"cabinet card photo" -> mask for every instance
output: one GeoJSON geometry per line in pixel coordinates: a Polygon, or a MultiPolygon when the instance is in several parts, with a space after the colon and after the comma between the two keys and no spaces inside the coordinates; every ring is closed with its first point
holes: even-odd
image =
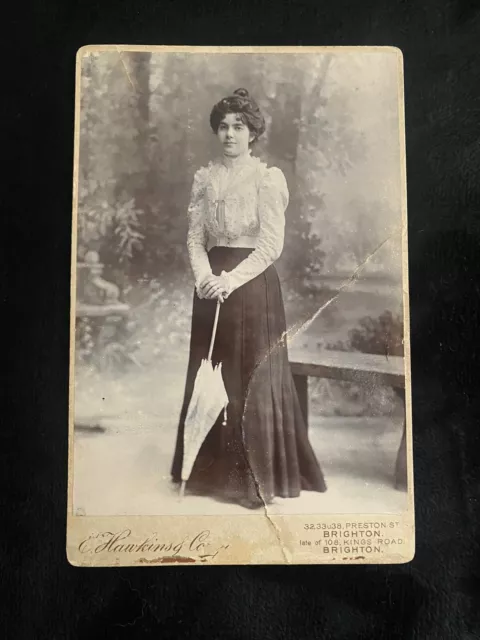
{"type": "Polygon", "coordinates": [[[106,45],[82,47],[77,56],[73,208],[67,557],[75,566],[266,564],[405,563],[415,555],[409,332],[406,174],[404,127],[403,57],[395,47],[218,47],[106,45]]]}

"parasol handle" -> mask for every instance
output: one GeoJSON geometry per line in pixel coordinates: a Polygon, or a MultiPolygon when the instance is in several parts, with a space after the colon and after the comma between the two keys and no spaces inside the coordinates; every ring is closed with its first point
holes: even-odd
{"type": "Polygon", "coordinates": [[[217,329],[220,307],[221,303],[218,299],[217,303],[212,334],[210,344],[208,355],[208,361],[212,360],[211,359],[217,329]]]}

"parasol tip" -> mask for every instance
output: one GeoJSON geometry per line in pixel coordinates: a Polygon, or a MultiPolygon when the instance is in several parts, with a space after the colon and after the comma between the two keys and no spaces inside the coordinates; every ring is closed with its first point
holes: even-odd
{"type": "Polygon", "coordinates": [[[184,496],[185,492],[186,481],[182,481],[181,484],[179,492],[179,500],[182,500],[184,496]]]}

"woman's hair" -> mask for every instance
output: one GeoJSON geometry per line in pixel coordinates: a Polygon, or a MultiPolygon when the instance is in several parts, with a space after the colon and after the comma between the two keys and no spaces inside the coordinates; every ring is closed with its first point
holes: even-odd
{"type": "Polygon", "coordinates": [[[255,137],[254,142],[265,132],[265,120],[255,100],[251,97],[246,89],[240,88],[234,91],[232,95],[226,97],[213,106],[210,116],[210,124],[213,131],[217,133],[221,122],[227,114],[232,113],[238,114],[243,122],[255,137]]]}

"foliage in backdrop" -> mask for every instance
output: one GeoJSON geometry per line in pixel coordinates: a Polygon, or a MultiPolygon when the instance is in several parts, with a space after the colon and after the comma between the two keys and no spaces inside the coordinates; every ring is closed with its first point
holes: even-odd
{"type": "MultiPolygon", "coordinates": [[[[326,258],[335,254],[337,262],[353,269],[375,250],[387,231],[374,226],[382,211],[391,217],[386,200],[378,200],[378,193],[356,193],[354,184],[357,167],[368,166],[371,148],[353,114],[352,87],[344,84],[335,56],[204,55],[109,52],[86,54],[82,66],[78,224],[78,258],[81,262],[88,251],[97,250],[105,267],[104,276],[119,285],[125,299],[135,309],[129,341],[140,362],[147,362],[172,347],[185,348],[188,335],[192,283],[185,245],[186,212],[194,171],[217,154],[215,137],[209,128],[208,119],[212,104],[239,86],[246,87],[259,103],[267,121],[267,132],[258,142],[253,152],[269,164],[279,166],[286,175],[291,197],[287,212],[285,249],[278,265],[285,293],[287,313],[292,321],[305,319],[330,296],[324,289],[307,284],[325,269],[326,258]],[[331,222],[335,207],[328,203],[328,193],[339,180],[351,185],[351,196],[343,207],[343,220],[348,220],[350,235],[342,239],[348,224],[331,222]],[[330,238],[340,236],[333,251],[330,238]]],[[[348,70],[354,79],[355,68],[348,70]]]]}
{"type": "Polygon", "coordinates": [[[122,54],[107,52],[89,55],[83,64],[80,148],[79,254],[96,247],[107,264],[130,277],[157,277],[161,274],[184,273],[188,267],[185,250],[185,212],[194,171],[217,153],[214,137],[208,126],[208,116],[213,103],[238,85],[247,86],[266,116],[267,131],[257,144],[255,154],[284,170],[291,193],[284,256],[281,266],[291,280],[321,270],[324,255],[320,239],[312,230],[312,221],[324,207],[323,180],[328,172],[339,172],[346,176],[365,151],[361,133],[355,128],[346,100],[347,89],[328,80],[332,57],[284,56],[280,64],[277,56],[201,56],[174,54],[153,57],[148,53],[122,54]]]}

